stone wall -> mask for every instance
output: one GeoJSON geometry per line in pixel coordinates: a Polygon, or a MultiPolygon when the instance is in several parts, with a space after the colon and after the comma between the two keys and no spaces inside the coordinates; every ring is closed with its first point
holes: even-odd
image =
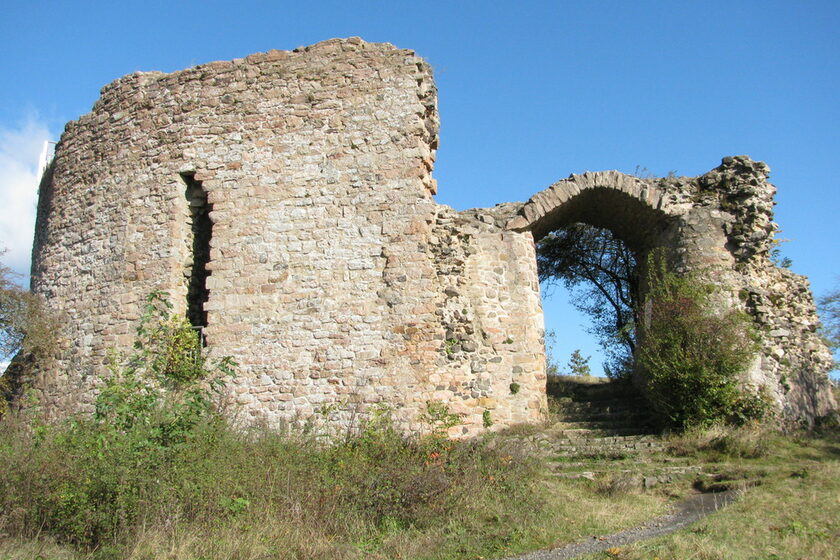
{"type": "Polygon", "coordinates": [[[573,175],[534,195],[507,225],[513,231],[531,231],[537,240],[549,232],[574,222],[584,222],[611,230],[633,248],[642,263],[651,249],[665,248],[678,272],[695,274],[719,287],[720,305],[744,310],[754,319],[761,349],[742,383],[754,389],[763,388],[772,398],[783,421],[788,424],[808,423],[836,408],[827,374],[831,367],[831,354],[817,332],[819,321],[807,279],[775,265],[771,257],[777,225],[773,221],[775,187],[768,182],[769,168],[765,163],[752,161],[746,156],[724,157],[720,166],[701,176],[641,179],[612,171],[573,175]]]}
{"type": "Polygon", "coordinates": [[[212,355],[233,355],[240,365],[229,396],[242,422],[290,422],[324,418],[317,412],[329,410],[334,425],[349,426],[379,402],[389,403],[400,421],[414,429],[429,400],[443,401],[464,417],[467,434],[481,429],[486,409],[501,424],[539,421],[545,407],[540,303],[530,234],[510,232],[492,211],[459,214],[434,202],[435,182],[431,177],[438,132],[436,92],[428,65],[408,50],[350,39],[328,41],[292,52],[274,51],[228,62],[217,62],[172,74],[136,73],[106,86],[91,113],[66,126],[49,175],[42,185],[33,266],[33,289],[64,314],[66,350],[56,366],[37,382],[47,409],[58,415],[91,405],[109,349],[128,350],[145,294],[160,289],[170,293],[179,312],[187,312],[188,289],[193,275],[195,236],[190,218],[198,207],[212,220],[208,269],[205,338],[212,355]],[[516,381],[521,389],[513,396],[509,387],[516,381]]]}
{"type": "Polygon", "coordinates": [[[217,62],[170,74],[137,72],[106,86],[92,112],[67,125],[41,188],[33,263],[33,287],[62,318],[64,349],[54,366],[38,374],[35,384],[45,409],[55,418],[90,407],[110,349],[129,350],[145,296],[155,289],[169,292],[178,310],[203,327],[209,354],[233,356],[240,364],[228,396],[231,414],[241,423],[321,422],[335,429],[350,429],[383,402],[406,429],[420,430],[428,402],[441,401],[464,420],[451,435],[469,435],[518,423],[541,422],[546,411],[543,324],[533,240],[566,223],[584,221],[612,229],[641,252],[663,244],[673,249],[684,267],[705,270],[766,327],[765,350],[751,375],[770,387],[791,418],[811,418],[833,405],[824,387],[826,351],[812,332],[816,319],[805,280],[768,264],[772,192],[763,165],[735,157],[701,178],[643,180],[613,172],[589,173],[559,182],[526,202],[458,212],[433,201],[436,185],[431,173],[438,141],[437,95],[428,65],[409,51],[347,38],[292,51],[272,51],[228,62],[217,62]]]}

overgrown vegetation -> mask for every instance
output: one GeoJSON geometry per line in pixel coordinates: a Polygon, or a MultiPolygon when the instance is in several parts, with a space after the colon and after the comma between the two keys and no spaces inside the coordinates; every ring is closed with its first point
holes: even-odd
{"type": "Polygon", "coordinates": [[[100,558],[158,558],[173,549],[182,551],[172,558],[357,558],[390,556],[389,550],[408,548],[418,554],[410,541],[414,536],[456,552],[459,547],[484,553],[520,544],[522,525],[541,509],[528,462],[494,454],[479,445],[451,444],[433,437],[422,440],[403,439],[382,414],[352,437],[328,445],[312,436],[276,432],[265,429],[237,433],[217,417],[206,417],[181,432],[182,438],[166,437],[136,423],[118,433],[99,422],[78,423],[61,429],[28,430],[25,426],[6,421],[0,434],[0,463],[6,474],[0,484],[2,533],[29,540],[43,534],[100,558]]]}
{"type": "MultiPolygon", "coordinates": [[[[55,319],[47,314],[39,298],[15,282],[15,274],[0,262],[0,362],[7,362],[14,359],[18,362],[29,361],[29,362],[42,361],[52,353],[55,345],[54,334],[57,326],[55,319]]],[[[22,390],[18,372],[11,371],[0,377],[0,418],[6,411],[8,402],[19,395],[22,390]]]]}
{"type": "Polygon", "coordinates": [[[637,370],[644,376],[645,395],[651,406],[665,424],[680,429],[723,422],[744,422],[763,417],[770,406],[760,393],[750,394],[740,390],[738,376],[743,373],[755,354],[755,345],[749,317],[736,310],[719,311],[713,300],[714,292],[712,287],[690,276],[677,276],[651,258],[649,288],[645,303],[645,312],[636,359],[637,370]]]}
{"type": "MultiPolygon", "coordinates": [[[[0,424],[0,536],[37,558],[37,545],[56,547],[65,556],[103,559],[190,558],[471,558],[547,545],[560,516],[571,516],[572,502],[547,498],[535,462],[488,449],[486,442],[451,442],[445,433],[460,420],[440,403],[428,402],[425,420],[430,432],[424,437],[406,437],[394,428],[389,407],[379,407],[367,422],[332,440],[306,432],[257,428],[245,431],[233,429],[213,405],[234,364],[228,358],[210,364],[201,353],[198,337],[184,319],[172,315],[163,293],[154,293],[148,300],[131,354],[113,356],[92,416],[79,416],[62,425],[42,425],[36,419],[9,415],[0,424]]],[[[593,507],[585,522],[614,528],[626,522],[599,497],[583,497],[575,502],[593,507]]]]}

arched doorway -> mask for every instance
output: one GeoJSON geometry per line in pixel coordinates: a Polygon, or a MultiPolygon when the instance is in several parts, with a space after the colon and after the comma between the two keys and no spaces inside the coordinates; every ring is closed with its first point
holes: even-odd
{"type": "MultiPolygon", "coordinates": [[[[541,281],[558,280],[567,284],[590,285],[594,294],[590,303],[591,321],[601,321],[601,343],[613,335],[613,358],[607,366],[612,379],[575,379],[561,372],[548,371],[547,388],[555,418],[577,422],[586,420],[579,414],[585,407],[594,411],[598,426],[605,425],[612,411],[621,412],[623,422],[630,413],[643,406],[627,375],[632,369],[633,348],[635,344],[633,332],[638,306],[645,294],[646,263],[653,252],[676,246],[675,240],[678,234],[677,220],[661,208],[667,195],[657,182],[613,172],[602,172],[571,176],[534,195],[509,225],[513,229],[528,230],[533,235],[541,281]],[[570,404],[566,415],[558,408],[558,404],[570,404]],[[601,305],[611,308],[599,310],[601,305]]],[[[558,338],[565,336],[561,330],[554,333],[558,338]]]]}

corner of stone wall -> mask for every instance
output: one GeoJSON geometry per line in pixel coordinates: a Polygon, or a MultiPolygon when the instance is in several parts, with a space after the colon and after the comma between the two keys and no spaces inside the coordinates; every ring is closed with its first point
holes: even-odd
{"type": "Polygon", "coordinates": [[[765,163],[752,161],[748,156],[724,157],[720,166],[697,179],[699,200],[711,201],[708,218],[715,218],[726,239],[725,247],[732,259],[730,267],[717,267],[715,274],[720,284],[730,290],[730,302],[744,310],[753,318],[759,340],[758,354],[748,374],[746,384],[767,391],[772,398],[784,424],[812,424],[815,418],[826,414],[836,407],[827,373],[831,366],[831,354],[817,333],[819,321],[807,278],[776,265],[771,258],[778,226],[773,220],[773,210],[776,187],[768,182],[770,169],[765,163]]]}
{"type": "Polygon", "coordinates": [[[530,232],[514,232],[506,229],[506,224],[522,206],[513,202],[490,209],[478,209],[456,212],[447,207],[439,207],[431,238],[436,270],[445,296],[436,313],[444,331],[435,381],[441,382],[436,389],[449,391],[440,395],[464,420],[458,436],[476,435],[488,429],[492,431],[521,423],[537,423],[544,420],[546,412],[544,330],[533,243],[530,232]]]}

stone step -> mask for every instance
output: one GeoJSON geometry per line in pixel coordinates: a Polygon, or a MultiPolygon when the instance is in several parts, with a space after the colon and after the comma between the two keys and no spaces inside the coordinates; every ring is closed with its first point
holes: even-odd
{"type": "Polygon", "coordinates": [[[581,479],[596,480],[610,476],[614,479],[621,478],[626,486],[646,489],[678,481],[687,477],[705,476],[701,466],[693,465],[678,467],[661,467],[649,470],[641,469],[602,469],[587,471],[560,471],[554,470],[547,473],[551,476],[570,479],[581,479]]]}
{"type": "Polygon", "coordinates": [[[603,463],[585,462],[576,462],[572,463],[564,462],[548,462],[548,469],[556,473],[567,473],[571,475],[578,474],[585,472],[604,473],[631,473],[652,474],[661,473],[682,474],[699,472],[703,471],[702,465],[687,464],[679,465],[665,465],[658,463],[651,463],[643,462],[629,466],[623,466],[616,468],[605,467],[603,463]]]}
{"type": "Polygon", "coordinates": [[[543,445],[560,444],[582,444],[589,443],[596,444],[600,443],[607,444],[620,443],[653,442],[661,443],[657,435],[642,433],[608,434],[599,430],[581,429],[576,430],[563,430],[555,432],[548,432],[536,434],[525,438],[528,441],[543,445]]]}
{"type": "Polygon", "coordinates": [[[570,410],[583,410],[602,409],[607,408],[618,411],[623,410],[630,410],[642,407],[641,403],[637,403],[623,399],[610,398],[608,399],[579,399],[561,398],[554,401],[559,408],[567,408],[570,410]]]}
{"type": "Polygon", "coordinates": [[[616,420],[582,420],[578,421],[559,421],[546,429],[547,433],[555,433],[572,430],[588,430],[610,432],[648,433],[635,425],[626,421],[616,420]]]}
{"type": "Polygon", "coordinates": [[[557,438],[579,440],[583,438],[602,438],[607,439],[621,437],[650,436],[645,431],[638,428],[631,427],[619,428],[590,428],[560,427],[551,429],[546,433],[557,438]]]}
{"type": "Polygon", "coordinates": [[[555,434],[540,433],[529,436],[502,436],[492,441],[490,447],[514,454],[524,454],[547,459],[558,458],[596,458],[606,460],[626,459],[650,455],[664,449],[665,444],[655,436],[647,434],[600,436],[592,434],[584,436],[579,434],[575,437],[559,437],[555,434]]]}
{"type": "Polygon", "coordinates": [[[572,412],[565,410],[554,413],[554,418],[558,421],[564,422],[585,421],[596,421],[615,422],[632,423],[637,415],[629,411],[623,412],[611,412],[607,411],[589,412],[572,412]]]}
{"type": "Polygon", "coordinates": [[[640,410],[635,408],[622,405],[620,406],[607,404],[603,405],[592,404],[590,403],[584,404],[578,403],[574,405],[557,406],[553,412],[557,415],[584,416],[591,416],[598,415],[633,418],[641,415],[640,410]]]}
{"type": "Polygon", "coordinates": [[[664,447],[661,443],[640,441],[641,442],[618,442],[614,443],[594,442],[579,442],[553,445],[549,448],[552,454],[559,457],[570,457],[587,456],[622,457],[654,453],[662,450],[664,447]]]}
{"type": "Polygon", "coordinates": [[[603,451],[638,451],[653,452],[662,450],[665,446],[656,442],[617,442],[613,443],[595,442],[581,442],[561,443],[549,446],[549,449],[558,454],[583,452],[588,453],[603,451]]]}

